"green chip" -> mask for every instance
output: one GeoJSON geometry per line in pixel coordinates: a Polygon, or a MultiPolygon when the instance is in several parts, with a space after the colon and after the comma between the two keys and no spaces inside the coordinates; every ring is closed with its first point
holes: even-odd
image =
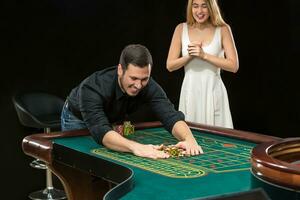
{"type": "Polygon", "coordinates": [[[131,123],[130,121],[124,121],[123,128],[123,130],[124,136],[128,136],[134,134],[134,127],[131,123]]]}

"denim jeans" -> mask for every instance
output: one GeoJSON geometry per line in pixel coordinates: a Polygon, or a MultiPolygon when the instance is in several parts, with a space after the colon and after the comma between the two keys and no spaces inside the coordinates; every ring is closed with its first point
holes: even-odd
{"type": "Polygon", "coordinates": [[[79,119],[70,112],[67,107],[67,103],[66,102],[62,110],[61,117],[61,130],[64,131],[69,131],[74,130],[85,129],[87,128],[84,122],[85,121],[83,121],[79,119]]]}

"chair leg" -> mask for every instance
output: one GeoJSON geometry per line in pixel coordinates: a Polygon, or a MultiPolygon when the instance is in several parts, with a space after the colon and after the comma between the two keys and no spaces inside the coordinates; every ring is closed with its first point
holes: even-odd
{"type": "MultiPolygon", "coordinates": [[[[46,166],[46,188],[43,190],[32,192],[29,196],[30,199],[35,200],[57,200],[66,199],[66,195],[64,191],[56,189],[53,187],[52,176],[51,170],[46,166]]],[[[51,132],[49,127],[44,129],[45,134],[49,134],[51,132]]]]}
{"type": "Polygon", "coordinates": [[[52,174],[51,172],[47,167],[46,172],[46,188],[43,190],[38,191],[34,192],[29,195],[29,198],[33,200],[57,200],[66,199],[66,195],[64,192],[64,191],[56,189],[53,187],[52,178],[52,174]]]}
{"type": "MultiPolygon", "coordinates": [[[[47,168],[46,164],[42,161],[38,159],[33,160],[30,164],[31,167],[38,169],[47,169],[47,168]]],[[[50,131],[50,128],[49,130],[45,129],[43,130],[46,131],[50,131]]]]}

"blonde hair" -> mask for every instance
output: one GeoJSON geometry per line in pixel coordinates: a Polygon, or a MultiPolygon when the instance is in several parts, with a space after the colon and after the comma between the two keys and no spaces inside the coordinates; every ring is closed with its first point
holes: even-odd
{"type": "MultiPolygon", "coordinates": [[[[217,0],[203,0],[206,2],[209,12],[210,17],[209,19],[212,24],[212,25],[217,26],[221,26],[226,24],[224,20],[221,15],[219,7],[217,3],[217,0]]],[[[194,0],[188,0],[187,9],[187,13],[186,18],[188,26],[189,25],[193,25],[197,22],[196,21],[193,16],[192,11],[192,4],[194,0]]]]}

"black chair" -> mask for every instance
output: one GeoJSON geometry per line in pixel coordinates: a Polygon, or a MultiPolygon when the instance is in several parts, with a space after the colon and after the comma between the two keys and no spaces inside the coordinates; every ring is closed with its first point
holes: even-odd
{"type": "MultiPolygon", "coordinates": [[[[44,93],[27,93],[23,94],[17,94],[13,96],[12,100],[14,105],[20,122],[23,126],[40,129],[44,129],[44,134],[49,134],[51,131],[51,129],[59,129],[61,125],[60,122],[60,116],[64,103],[62,99],[56,96],[50,94],[44,93]]],[[[30,165],[35,168],[46,169],[46,189],[30,193],[29,198],[31,199],[38,200],[36,199],[42,200],[67,199],[64,191],[53,188],[52,178],[52,174],[51,172],[44,163],[38,160],[34,160],[30,165]]]]}

